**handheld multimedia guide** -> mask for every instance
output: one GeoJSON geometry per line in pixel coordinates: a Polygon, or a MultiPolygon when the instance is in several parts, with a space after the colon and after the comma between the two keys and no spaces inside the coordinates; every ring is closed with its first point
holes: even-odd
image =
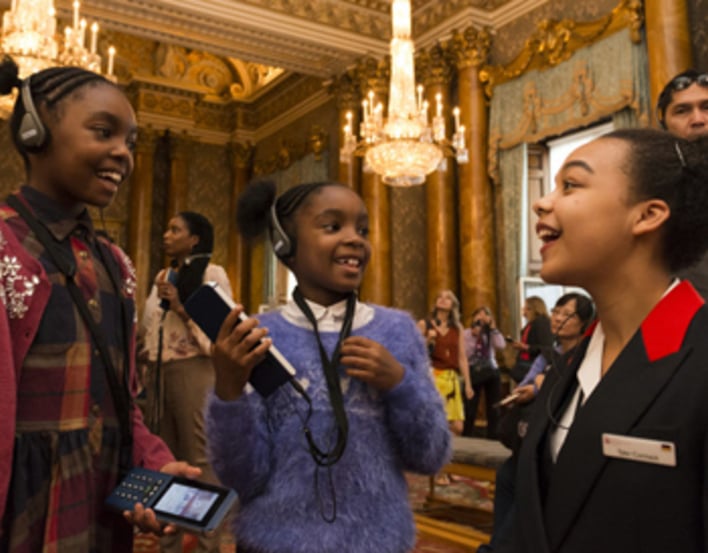
{"type": "MultiPolygon", "coordinates": [[[[216,282],[210,281],[199,287],[184,303],[184,308],[192,319],[211,340],[215,342],[223,321],[236,305],[230,297],[220,288],[216,282]]],[[[266,358],[252,370],[249,381],[253,388],[264,397],[268,396],[281,386],[290,380],[295,374],[295,370],[290,363],[272,343],[266,354],[266,358]]],[[[247,320],[247,314],[241,313],[239,321],[247,320]]]]}
{"type": "Polygon", "coordinates": [[[237,494],[233,490],[189,479],[142,468],[133,468],[106,500],[107,505],[119,511],[132,511],[138,502],[154,511],[158,521],[170,523],[197,533],[215,530],[219,525],[237,498],[237,494]]]}

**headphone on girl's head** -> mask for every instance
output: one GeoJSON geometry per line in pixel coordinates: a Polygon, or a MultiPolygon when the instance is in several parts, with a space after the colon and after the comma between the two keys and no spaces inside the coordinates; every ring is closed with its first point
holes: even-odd
{"type": "Polygon", "coordinates": [[[282,259],[290,257],[295,254],[295,242],[288,236],[278,219],[277,215],[275,202],[274,201],[270,208],[271,230],[271,239],[275,255],[282,259]]]}
{"type": "Polygon", "coordinates": [[[16,137],[18,144],[28,152],[33,153],[37,153],[46,147],[49,137],[48,131],[42,122],[33,101],[30,86],[30,77],[27,77],[22,83],[20,90],[20,101],[22,102],[25,112],[19,126],[16,137]]]}

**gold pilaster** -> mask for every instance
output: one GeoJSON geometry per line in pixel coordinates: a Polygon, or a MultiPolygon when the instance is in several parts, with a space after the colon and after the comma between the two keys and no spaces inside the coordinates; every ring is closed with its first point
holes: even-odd
{"type": "Polygon", "coordinates": [[[656,106],[656,102],[661,91],[666,83],[675,75],[693,66],[693,60],[690,40],[691,34],[688,19],[687,5],[686,0],[645,0],[645,22],[649,67],[650,89],[652,106],[656,106]]]}
{"type": "MultiPolygon", "coordinates": [[[[445,170],[438,170],[429,175],[426,180],[427,232],[427,305],[430,306],[439,292],[445,288],[457,292],[458,274],[458,266],[456,253],[455,212],[455,183],[451,160],[446,160],[445,170]]],[[[449,89],[452,78],[452,69],[442,47],[438,44],[427,51],[421,53],[418,60],[418,66],[425,89],[426,98],[430,104],[429,112],[432,116],[436,111],[436,95],[440,94],[444,109],[443,114],[445,118],[448,135],[450,130],[450,96],[449,89]]]]}
{"type": "Polygon", "coordinates": [[[247,243],[239,234],[235,217],[238,198],[248,184],[252,169],[254,148],[251,142],[245,144],[231,143],[230,149],[232,172],[232,186],[230,202],[226,271],[229,277],[234,299],[238,302],[247,303],[249,299],[249,248],[247,243]]]}
{"type": "Polygon", "coordinates": [[[450,50],[454,58],[458,73],[458,95],[460,99],[461,121],[467,130],[466,136],[470,158],[469,163],[458,166],[459,188],[460,283],[460,300],[466,314],[484,304],[497,312],[497,303],[494,222],[494,205],[492,191],[487,172],[487,152],[488,112],[483,87],[479,79],[479,68],[487,61],[490,44],[490,35],[485,29],[477,30],[471,27],[462,32],[455,33],[450,43],[450,50]]]}
{"type": "Polygon", "coordinates": [[[130,219],[131,223],[128,235],[128,253],[136,268],[137,287],[135,299],[139,317],[141,315],[151,280],[150,267],[152,206],[153,190],[153,173],[155,149],[157,140],[157,132],[151,128],[141,129],[135,153],[135,163],[130,192],[130,219]]]}
{"type": "Polygon", "coordinates": [[[362,178],[362,196],[369,213],[369,237],[372,244],[372,254],[360,290],[360,295],[363,300],[383,305],[391,305],[392,291],[391,262],[390,207],[389,191],[377,174],[365,172],[362,178]]]}
{"type": "Polygon", "coordinates": [[[192,140],[184,133],[180,134],[170,133],[169,140],[170,172],[170,180],[167,198],[166,213],[168,220],[176,214],[187,209],[188,198],[189,172],[188,154],[192,140]]]}
{"type": "MultiPolygon", "coordinates": [[[[361,286],[360,295],[366,301],[384,305],[390,305],[392,296],[391,255],[390,201],[388,188],[383,184],[379,175],[363,171],[361,179],[361,195],[369,213],[369,237],[372,244],[372,255],[361,286]]],[[[366,60],[364,66],[359,71],[364,80],[361,87],[363,91],[373,90],[376,96],[376,102],[381,102],[386,106],[387,88],[389,80],[389,64],[384,61],[366,60]]]]}

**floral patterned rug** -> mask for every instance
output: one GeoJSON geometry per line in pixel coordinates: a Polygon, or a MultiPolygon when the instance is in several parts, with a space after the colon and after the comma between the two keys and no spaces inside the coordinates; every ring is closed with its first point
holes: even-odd
{"type": "MultiPolygon", "coordinates": [[[[491,513],[492,504],[486,484],[465,478],[456,477],[449,485],[436,487],[436,496],[457,505],[470,505],[472,512],[491,513]]],[[[453,520],[460,523],[455,513],[461,510],[456,507],[436,503],[432,504],[428,501],[429,485],[429,478],[425,476],[408,474],[409,493],[412,509],[416,512],[439,518],[443,520],[453,520]]],[[[469,549],[440,540],[424,536],[419,536],[415,548],[411,553],[470,553],[469,549]]],[[[136,537],[133,552],[138,553],[159,553],[159,545],[156,537],[141,534],[136,537]]],[[[234,537],[227,533],[222,538],[220,553],[238,553],[234,537]]],[[[184,553],[192,553],[196,546],[196,541],[192,536],[186,535],[184,542],[184,553]]],[[[480,528],[484,524],[476,522],[475,526],[489,532],[489,528],[480,528]]]]}

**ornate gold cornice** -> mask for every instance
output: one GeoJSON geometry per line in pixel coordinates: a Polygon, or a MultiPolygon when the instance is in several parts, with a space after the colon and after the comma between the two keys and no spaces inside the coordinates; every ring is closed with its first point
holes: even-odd
{"type": "Polygon", "coordinates": [[[592,22],[578,22],[567,19],[559,20],[546,19],[538,23],[536,31],[527,41],[523,49],[515,59],[503,66],[485,65],[480,71],[480,81],[484,83],[487,95],[491,97],[495,86],[516,78],[529,71],[546,69],[557,65],[568,59],[578,50],[594,43],[622,29],[630,28],[632,41],[638,44],[641,40],[641,29],[643,22],[643,10],[641,0],[623,0],[608,15],[592,22]]]}

